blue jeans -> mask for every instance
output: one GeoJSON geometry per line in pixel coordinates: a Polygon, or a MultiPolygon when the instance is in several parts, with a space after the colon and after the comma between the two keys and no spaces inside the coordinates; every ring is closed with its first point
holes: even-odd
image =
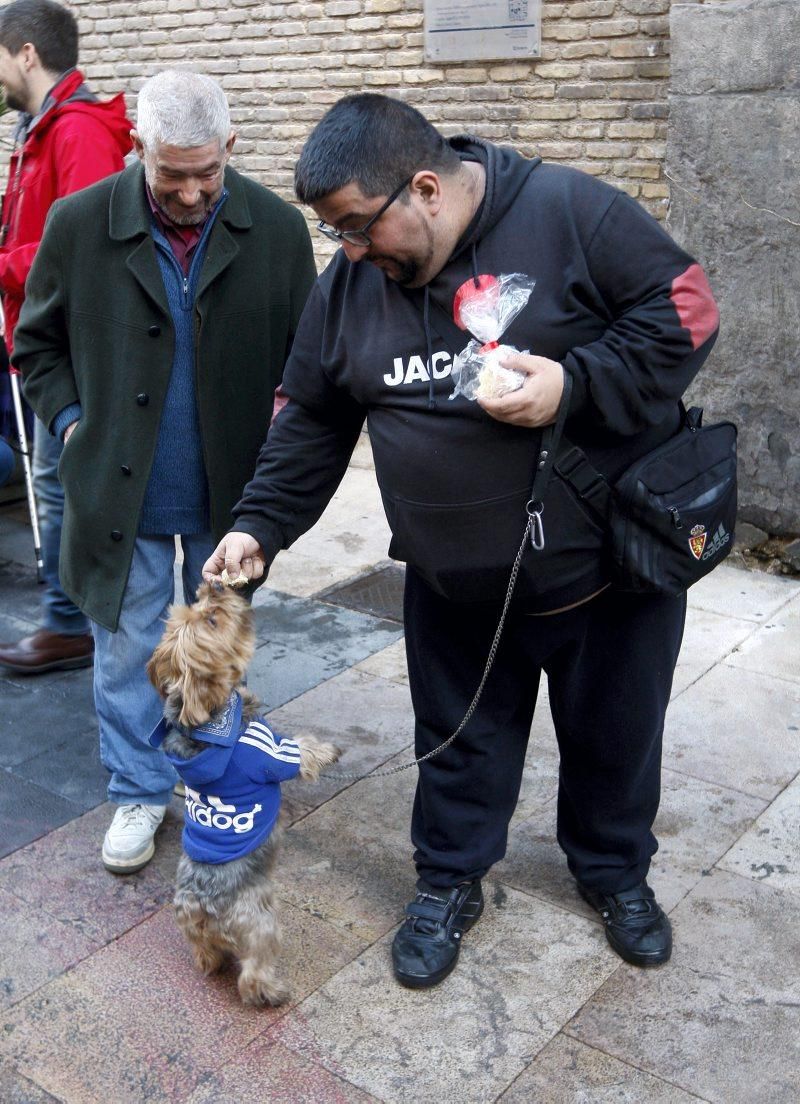
{"type": "Polygon", "coordinates": [[[7,481],[12,475],[15,465],[15,458],[14,453],[3,437],[0,437],[0,487],[4,486],[7,481]]]}
{"type": "MultiPolygon", "coordinates": [[[[161,750],[150,747],[148,738],[162,716],[162,703],[146,674],[145,666],[161,637],[169,606],[174,600],[175,539],[171,536],[139,536],[136,541],[117,632],[113,633],[94,623],[92,627],[95,641],[94,690],[100,735],[101,760],[111,775],[108,791],[109,800],[121,804],[168,805],[177,775],[161,750]]],[[[217,545],[209,533],[180,537],[184,558],[182,577],[184,600],[191,603],[201,579],[202,566],[217,545]]]]}
{"type": "Polygon", "coordinates": [[[61,589],[59,577],[59,557],[64,508],[64,494],[58,476],[58,464],[63,448],[62,443],[48,432],[38,418],[35,422],[32,470],[40,531],[45,589],[42,599],[42,620],[44,628],[51,632],[67,635],[81,635],[89,632],[90,622],[61,589]]]}

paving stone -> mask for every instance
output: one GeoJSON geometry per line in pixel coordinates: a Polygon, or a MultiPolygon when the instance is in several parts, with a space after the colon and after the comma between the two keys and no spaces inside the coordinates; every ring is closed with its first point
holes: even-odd
{"type": "Polygon", "coordinates": [[[35,566],[31,549],[30,564],[21,564],[11,559],[6,552],[6,534],[3,533],[3,561],[0,565],[0,606],[5,614],[10,614],[26,621],[39,616],[42,588],[36,581],[35,566]]]}
{"type": "Polygon", "coordinates": [[[3,829],[0,839],[0,856],[10,855],[18,849],[72,820],[83,811],[79,806],[21,778],[6,770],[0,769],[0,823],[3,829]]]}
{"type": "Polygon", "coordinates": [[[608,963],[597,926],[498,884],[479,924],[465,938],[458,967],[440,986],[425,992],[405,989],[391,979],[389,936],[367,950],[272,1029],[269,1037],[308,1057],[384,1101],[453,1102],[480,1104],[493,1100],[529,1063],[535,1054],[582,1005],[617,965],[608,963]]]}
{"type": "Polygon", "coordinates": [[[288,594],[307,596],[392,562],[387,559],[390,534],[381,503],[374,472],[370,465],[363,468],[351,466],[319,523],[295,542],[289,553],[280,553],[271,567],[267,584],[256,592],[253,606],[260,606],[271,588],[288,594]]]}
{"type": "Polygon", "coordinates": [[[408,686],[408,674],[404,640],[401,639],[358,663],[353,666],[356,670],[388,680],[402,683],[408,686]]]}
{"type": "Polygon", "coordinates": [[[292,545],[292,551],[322,563],[349,565],[353,576],[362,571],[370,569],[387,556],[390,534],[381,503],[375,475],[371,470],[350,468],[323,516],[323,520],[292,545]]]}
{"type": "Polygon", "coordinates": [[[394,621],[386,620],[319,600],[302,599],[273,592],[269,601],[254,612],[259,646],[276,644],[319,657],[331,665],[331,673],[353,664],[396,641],[402,636],[402,627],[394,621]]]}
{"type": "Polygon", "coordinates": [[[672,696],[675,697],[728,655],[758,630],[752,621],[714,613],[698,608],[687,611],[686,627],[673,681],[672,696]]]}
{"type": "Polygon", "coordinates": [[[258,647],[248,670],[248,685],[264,704],[265,710],[274,710],[298,697],[345,668],[346,664],[331,672],[329,663],[321,657],[291,648],[279,643],[267,643],[258,647]]]}
{"type": "Polygon", "coordinates": [[[663,907],[671,910],[723,856],[729,847],[754,821],[764,808],[764,800],[665,769],[662,773],[662,800],[654,829],[660,848],[652,860],[651,879],[663,907]]]}
{"type": "MultiPolygon", "coordinates": [[[[0,898],[0,929],[3,935],[0,951],[0,1010],[10,1007],[98,949],[99,944],[83,936],[79,932],[37,908],[30,905],[6,890],[0,898]]],[[[0,1098],[5,1102],[7,1098],[0,1089],[0,1098]]],[[[54,909],[59,904],[53,901],[54,909]]]]}
{"type": "MultiPolygon", "coordinates": [[[[413,716],[407,687],[353,670],[348,670],[268,714],[268,718],[278,731],[290,735],[303,732],[338,745],[343,751],[342,759],[328,772],[335,775],[352,774],[361,777],[382,766],[401,749],[410,747],[413,740],[413,716]]],[[[298,814],[318,807],[339,791],[353,784],[352,779],[323,778],[313,785],[294,780],[284,785],[283,792],[298,814]]]]}
{"type": "MultiPolygon", "coordinates": [[[[73,734],[68,741],[59,744],[17,765],[13,773],[71,801],[83,812],[105,802],[109,775],[100,761],[98,732],[95,730],[73,734]]],[[[63,729],[58,733],[63,736],[63,729]]]]}
{"type": "Polygon", "coordinates": [[[255,592],[253,600],[254,609],[269,603],[271,593],[275,592],[302,597],[310,597],[335,585],[351,579],[365,570],[369,569],[371,565],[344,563],[336,564],[303,554],[293,545],[290,554],[279,553],[271,566],[267,582],[255,592]]]}
{"type": "Polygon", "coordinates": [[[770,886],[716,871],[697,885],[672,914],[676,940],[671,963],[657,970],[645,971],[623,965],[586,1003],[565,1031],[583,1042],[717,1104],[753,1104],[756,1100],[774,1104],[795,1104],[800,1076],[800,976],[787,964],[800,962],[800,928],[786,919],[796,914],[796,898],[770,886]]]}
{"type": "Polygon", "coordinates": [[[720,664],[673,700],[667,713],[664,742],[664,764],[681,772],[770,800],[778,794],[800,769],[800,687],[787,681],[720,664]]]}
{"type": "Polygon", "coordinates": [[[759,572],[722,565],[703,578],[688,591],[688,603],[691,608],[702,609],[722,615],[762,622],[775,615],[777,611],[800,592],[800,583],[759,572]]]}
{"type": "Polygon", "coordinates": [[[719,863],[721,868],[800,896],[800,775],[767,808],[747,832],[740,837],[719,863]]]}
{"type": "MultiPolygon", "coordinates": [[[[652,864],[650,881],[662,906],[669,912],[728,849],[764,808],[764,801],[670,771],[664,771],[662,778],[662,802],[654,829],[660,845],[652,864]]],[[[566,860],[556,840],[556,807],[553,801],[512,830],[506,859],[492,870],[490,876],[566,909],[597,919],[596,915],[578,895],[573,878],[567,871],[566,860]]]]}
{"type": "Polygon", "coordinates": [[[217,1073],[212,1075],[187,1099],[186,1104],[218,1104],[222,1101],[234,1102],[264,1099],[280,1100],[280,1104],[370,1104],[375,1098],[351,1085],[314,1062],[267,1039],[258,1038],[246,1050],[217,1073]]]}
{"type": "MultiPolygon", "coordinates": [[[[302,910],[321,917],[342,930],[357,936],[365,945],[375,940],[401,919],[403,908],[413,894],[416,880],[409,831],[416,772],[412,769],[386,777],[368,778],[354,784],[287,831],[284,842],[284,860],[277,875],[281,895],[302,910]]],[[[387,766],[406,763],[411,751],[398,754],[387,766]]]]}
{"type": "MultiPolygon", "coordinates": [[[[4,612],[0,613],[0,641],[3,645],[15,643],[20,639],[34,632],[39,625],[34,614],[39,612],[31,610],[29,617],[25,618],[19,615],[15,615],[4,612]]],[[[2,590],[0,590],[0,603],[2,603],[2,590]]],[[[0,668],[0,673],[5,672],[6,668],[0,668]]],[[[0,565],[0,573],[2,570],[2,565],[0,565]]]]}
{"type": "Polygon", "coordinates": [[[499,1104],[616,1104],[693,1104],[700,1098],[564,1035],[560,1034],[547,1045],[507,1091],[499,1099],[499,1104]]]}
{"type": "Polygon", "coordinates": [[[259,642],[248,672],[248,682],[270,709],[280,706],[393,642],[402,634],[401,628],[395,623],[320,602],[275,594],[256,611],[257,634],[259,642]]]}
{"type": "Polygon", "coordinates": [[[92,669],[83,669],[71,672],[54,672],[33,677],[12,676],[0,681],[4,708],[0,712],[0,765],[14,766],[54,747],[73,734],[81,732],[98,732],[92,689],[92,669]]]}
{"type": "Polygon", "coordinates": [[[5,1104],[61,1104],[57,1099],[37,1086],[27,1078],[11,1068],[0,1069],[0,1099],[5,1104]]]}
{"type": "Polygon", "coordinates": [[[789,603],[754,633],[743,640],[726,662],[736,668],[769,675],[800,683],[800,596],[789,603]]]}
{"type": "MultiPolygon", "coordinates": [[[[104,943],[117,937],[153,913],[172,898],[174,875],[180,850],[180,835],[182,828],[182,804],[175,799],[158,834],[155,858],[141,872],[123,877],[110,874],[102,865],[100,854],[103,837],[112,818],[114,806],[105,804],[0,861],[0,890],[10,890],[29,904],[69,925],[87,938],[104,943]]],[[[76,807],[70,806],[72,818],[76,807]]]]}
{"type": "Polygon", "coordinates": [[[27,501],[21,510],[16,507],[3,506],[1,523],[4,529],[2,545],[2,561],[12,561],[30,572],[35,586],[36,566],[34,544],[29,519],[27,501]]]}
{"type": "MultiPolygon", "coordinates": [[[[205,979],[192,966],[189,950],[177,928],[171,908],[165,908],[28,999],[15,1006],[3,1018],[0,1052],[48,1091],[69,1100],[113,1101],[117,1104],[139,1104],[143,1101],[183,1101],[203,1078],[232,1060],[286,1010],[244,1008],[239,1000],[233,969],[205,979]]],[[[283,960],[298,1000],[317,987],[354,956],[356,947],[340,933],[285,906],[281,909],[284,938],[283,960]]]]}
{"type": "Polygon", "coordinates": [[[557,743],[547,700],[546,688],[542,687],[535,713],[529,740],[519,797],[511,822],[512,827],[540,810],[554,805],[558,790],[559,756],[557,743]]]}

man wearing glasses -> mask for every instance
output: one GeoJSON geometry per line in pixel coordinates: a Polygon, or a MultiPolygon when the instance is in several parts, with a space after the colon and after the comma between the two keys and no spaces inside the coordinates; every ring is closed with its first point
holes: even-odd
{"type": "MultiPolygon", "coordinates": [[[[446,140],[412,107],[387,97],[365,94],[339,100],[310,135],[295,170],[296,192],[320,217],[318,229],[342,246],[310,295],[284,376],[288,404],[277,417],[235,514],[236,523],[203,568],[207,579],[242,569],[254,579],[319,517],[342,477],[365,418],[392,538],[390,555],[407,563],[404,623],[419,758],[441,745],[458,728],[483,674],[520,540],[543,428],[554,421],[567,392],[567,435],[610,477],[675,433],[680,421],[678,400],[713,346],[719,318],[704,273],[633,200],[593,177],[466,136],[446,140]],[[479,404],[451,398],[451,360],[467,341],[452,319],[455,298],[509,273],[524,273],[537,281],[531,299],[503,336],[505,344],[532,352],[508,354],[505,365],[525,374],[520,390],[479,404]]],[[[526,549],[497,655],[476,711],[458,738],[420,766],[411,830],[419,882],[392,947],[395,976],[405,986],[437,985],[456,965],[462,937],[484,910],[481,879],[505,853],[509,822],[515,808],[541,672],[546,672],[560,757],[557,835],[580,894],[602,915],[609,944],[627,961],[643,967],[665,963],[671,954],[671,927],[646,880],[656,841],[651,829],[659,803],[662,729],[684,624],[685,598],[625,593],[611,585],[604,554],[604,531],[565,482],[553,475],[544,497],[544,548],[526,549]]]]}

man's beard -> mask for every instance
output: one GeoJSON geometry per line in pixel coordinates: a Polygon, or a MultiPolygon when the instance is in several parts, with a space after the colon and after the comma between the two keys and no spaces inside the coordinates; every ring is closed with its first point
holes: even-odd
{"type": "Polygon", "coordinates": [[[214,204],[205,197],[203,201],[203,206],[200,211],[181,214],[172,212],[153,195],[155,204],[168,220],[177,226],[193,226],[198,225],[206,219],[213,205],[214,204]]]}
{"type": "Polygon", "coordinates": [[[425,235],[427,246],[424,257],[401,259],[388,255],[368,252],[365,259],[379,267],[389,279],[404,287],[417,287],[421,285],[420,273],[427,273],[427,279],[432,278],[431,270],[434,252],[434,239],[432,229],[420,219],[420,224],[425,235]],[[389,272],[383,265],[388,262],[397,273],[389,272]]]}
{"type": "Polygon", "coordinates": [[[372,256],[368,254],[366,259],[380,268],[386,277],[402,286],[411,286],[416,279],[419,272],[420,265],[414,259],[402,260],[386,255],[378,254],[372,256]],[[391,272],[385,266],[387,262],[393,267],[391,272]]]}

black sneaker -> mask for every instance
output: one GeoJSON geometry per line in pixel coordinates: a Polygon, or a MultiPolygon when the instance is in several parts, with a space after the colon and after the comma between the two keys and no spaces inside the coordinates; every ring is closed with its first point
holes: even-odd
{"type": "Polygon", "coordinates": [[[672,948],[672,935],[670,921],[656,901],[654,892],[643,880],[637,887],[614,894],[588,889],[578,883],[578,888],[581,895],[603,918],[607,940],[616,953],[626,961],[636,966],[651,966],[663,964],[670,959],[672,948]]]}
{"type": "Polygon", "coordinates": [[[420,879],[416,897],[405,909],[406,919],[394,938],[392,949],[394,972],[399,983],[412,988],[426,988],[438,984],[454,969],[458,958],[462,934],[470,929],[481,915],[484,905],[481,882],[477,880],[448,889],[429,886],[420,879]]]}

